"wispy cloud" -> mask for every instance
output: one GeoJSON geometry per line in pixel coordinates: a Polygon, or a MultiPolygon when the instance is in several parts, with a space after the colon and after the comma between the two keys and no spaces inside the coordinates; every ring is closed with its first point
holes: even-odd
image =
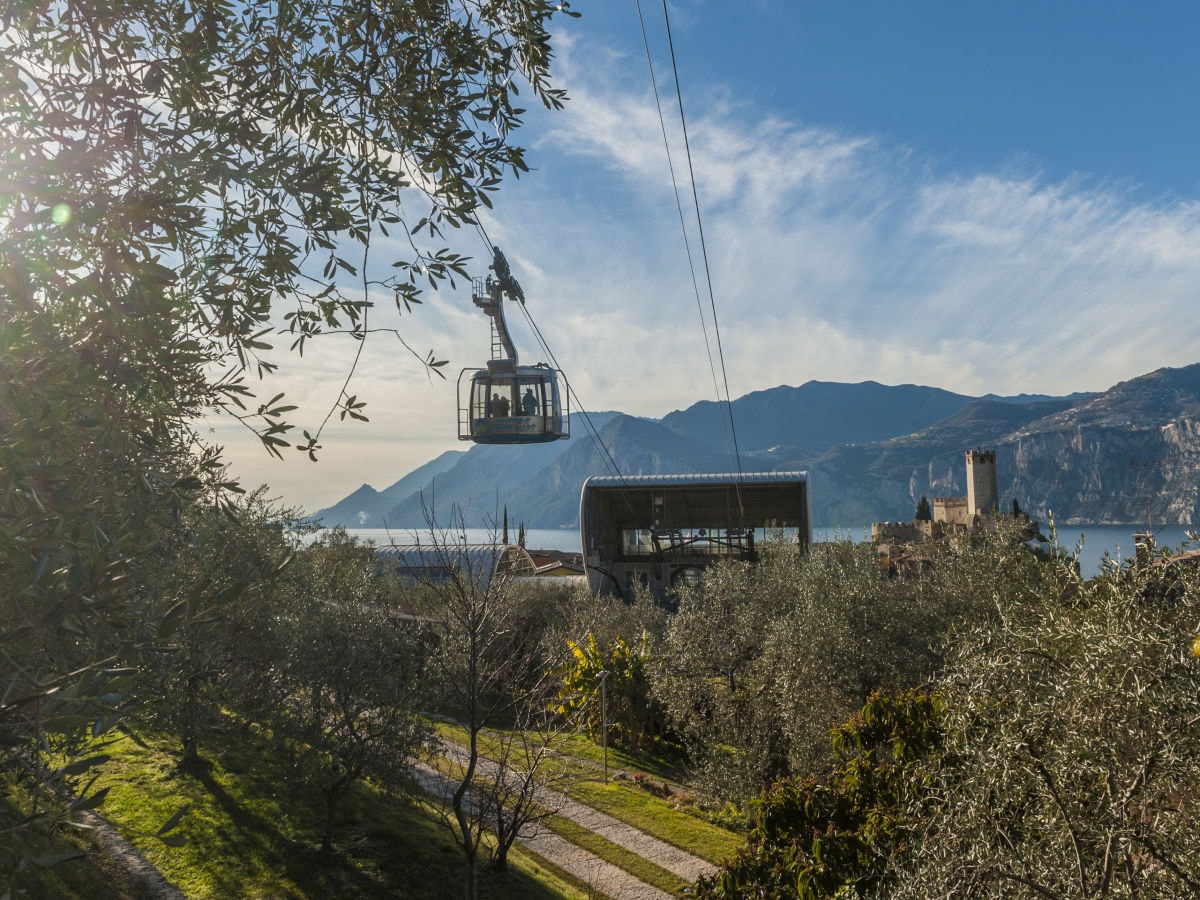
{"type": "MultiPolygon", "coordinates": [[[[734,395],[808,379],[928,384],[969,393],[1097,390],[1158,367],[1197,362],[1200,322],[1192,313],[1200,277],[1200,204],[1193,201],[1149,203],[1099,180],[1047,181],[1029,164],[998,171],[947,171],[871,134],[842,134],[730,101],[717,90],[689,97],[689,134],[730,391],[734,395]]],[[[708,354],[717,350],[682,145],[675,125],[668,126],[695,269],[689,269],[657,112],[651,94],[630,76],[631,62],[617,54],[569,44],[561,68],[572,99],[565,111],[534,118],[533,173],[504,191],[484,226],[504,249],[529,298],[529,308],[586,406],[656,416],[714,395],[708,354]]],[[[370,400],[373,424],[331,434],[320,489],[311,483],[296,489],[330,503],[365,481],[381,488],[455,442],[455,402],[452,384],[429,385],[417,366],[383,342],[373,342],[356,377],[355,391],[370,400]]],[[[410,343],[452,358],[452,368],[482,363],[488,351],[487,325],[464,290],[438,298],[401,324],[410,343]]],[[[325,397],[343,365],[334,358],[294,369],[295,390],[325,397]]],[[[518,330],[523,359],[538,360],[531,334],[518,330]]],[[[483,275],[487,250],[475,245],[462,248],[476,257],[483,275]]]]}
{"type": "MultiPolygon", "coordinates": [[[[1194,362],[1198,327],[1187,314],[1200,267],[1200,216],[1195,202],[1147,205],[1114,186],[1081,180],[1051,184],[1030,171],[943,172],[870,135],[844,135],[701,99],[690,133],[716,296],[727,351],[733,350],[731,390],[735,393],[814,378],[841,381],[865,376],[892,383],[917,379],[962,391],[1095,390],[1153,368],[1194,362]]],[[[624,309],[630,323],[621,333],[645,332],[603,363],[628,374],[651,367],[660,398],[686,403],[696,383],[683,374],[704,363],[679,353],[685,331],[699,328],[676,225],[674,235],[660,227],[641,231],[642,253],[622,262],[642,287],[636,301],[609,294],[609,318],[624,309]],[[670,315],[678,321],[670,343],[655,330],[670,315]]],[[[556,149],[602,164],[642,199],[644,220],[663,224],[653,205],[672,204],[656,110],[646,94],[609,82],[599,91],[589,86],[573,89],[575,100],[549,133],[556,149]]],[[[637,376],[630,374],[627,394],[636,395],[637,376]]],[[[593,234],[605,246],[625,242],[593,234]]],[[[558,274],[590,281],[590,272],[558,274]]]]}

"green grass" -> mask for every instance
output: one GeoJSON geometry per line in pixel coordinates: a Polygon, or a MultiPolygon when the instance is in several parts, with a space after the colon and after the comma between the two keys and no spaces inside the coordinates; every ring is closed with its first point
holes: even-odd
{"type": "Polygon", "coordinates": [[[628,780],[610,781],[607,785],[598,780],[575,782],[567,787],[566,793],[573,798],[707,861],[719,864],[732,856],[745,842],[745,836],[709,823],[690,813],[677,809],[672,801],[655,796],[628,780]]]}
{"type": "MultiPolygon", "coordinates": [[[[685,780],[685,772],[677,757],[642,757],[634,756],[614,747],[609,747],[607,753],[607,761],[610,772],[643,772],[669,782],[680,783],[685,780]]],[[[591,768],[602,771],[604,760],[604,749],[586,734],[575,732],[565,738],[560,749],[574,758],[586,761],[591,764],[591,768]]]]}
{"type": "MultiPolygon", "coordinates": [[[[570,735],[555,743],[555,749],[562,755],[546,763],[549,786],[681,849],[714,863],[720,863],[729,858],[744,844],[745,836],[708,822],[688,809],[686,798],[667,798],[653,793],[630,779],[613,777],[619,772],[656,773],[660,784],[678,775],[678,770],[669,764],[637,759],[616,751],[609,750],[609,783],[603,783],[603,769],[594,765],[602,760],[603,750],[584,735],[570,735]]],[[[436,727],[443,739],[464,745],[467,738],[463,728],[442,723],[436,727]]],[[[482,732],[480,736],[480,752],[486,756],[495,756],[499,740],[495,733],[482,732]]]]}
{"type": "Polygon", "coordinates": [[[670,872],[615,843],[567,819],[556,815],[542,821],[542,825],[579,847],[635,876],[644,882],[675,896],[684,896],[694,885],[670,872]]]}
{"type": "MultiPolygon", "coordinates": [[[[571,771],[581,777],[603,772],[604,749],[588,736],[578,732],[564,732],[554,738],[553,746],[556,751],[565,755],[573,767],[571,771]]],[[[683,782],[685,773],[677,761],[667,758],[652,758],[636,757],[618,749],[609,747],[607,757],[609,772],[642,772],[673,783],[683,782]]],[[[462,726],[441,722],[434,722],[435,729],[443,738],[462,745],[466,744],[466,732],[462,726]]],[[[480,734],[481,746],[487,752],[486,748],[496,744],[496,738],[485,731],[480,734]]],[[[500,733],[500,729],[491,729],[493,734],[500,733]]]]}
{"type": "MultiPolygon", "coordinates": [[[[411,799],[391,798],[364,786],[345,800],[333,851],[319,851],[319,826],[323,820],[320,797],[310,790],[288,789],[268,747],[249,732],[238,732],[226,739],[220,757],[195,772],[178,772],[175,757],[162,745],[138,746],[127,740],[116,745],[102,782],[112,788],[102,811],[188,898],[261,898],[372,897],[441,898],[459,893],[462,882],[463,857],[433,806],[411,799]],[[153,836],[163,822],[185,803],[190,809],[178,830],[189,842],[183,847],[168,847],[153,836]]],[[[533,854],[514,848],[507,873],[495,873],[480,861],[480,896],[502,900],[587,897],[586,887],[533,854]]]]}

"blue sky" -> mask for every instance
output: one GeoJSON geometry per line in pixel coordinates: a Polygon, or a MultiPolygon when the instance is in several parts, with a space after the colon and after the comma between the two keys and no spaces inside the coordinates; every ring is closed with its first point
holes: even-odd
{"type": "MultiPolygon", "coordinates": [[[[1197,152],[1200,7],[1181,3],[928,3],[678,0],[669,9],[730,394],[811,380],[926,384],[970,394],[1096,391],[1157,368],[1200,362],[1200,319],[1194,312],[1200,268],[1200,156],[1197,152]]],[[[534,112],[521,135],[533,171],[502,190],[484,223],[525,288],[529,309],[585,406],[656,417],[717,395],[706,345],[716,347],[703,269],[696,300],[634,0],[577,2],[582,18],[561,23],[556,72],[573,99],[562,113],[534,112]]],[[[233,428],[216,431],[245,482],[268,482],[287,500],[313,511],[368,483],[381,489],[443,450],[457,448],[455,384],[430,381],[410,358],[382,339],[370,342],[351,390],[367,400],[371,423],[328,428],[321,463],[272,461],[233,428]]],[[[396,323],[414,348],[450,358],[450,370],[480,365],[489,352],[487,324],[461,286],[396,323]]],[[[305,410],[300,427],[313,427],[336,394],[354,348],[332,342],[276,380],[305,410]]],[[[700,259],[660,0],[641,0],[694,257],[700,259]]],[[[541,360],[531,337],[516,328],[523,363],[541,360]]],[[[461,248],[486,266],[486,248],[469,234],[461,248]]]]}
{"type": "MultiPolygon", "coordinates": [[[[678,39],[697,41],[681,75],[685,83],[702,83],[717,70],[732,92],[788,119],[873,136],[890,145],[907,148],[938,169],[971,171],[1023,162],[1055,181],[1075,174],[1134,183],[1150,191],[1193,195],[1198,184],[1193,141],[1186,140],[1200,80],[1194,49],[1200,23],[1200,8],[1194,5],[1075,2],[1010,2],[996,4],[950,2],[748,3],[744,7],[712,2],[688,6],[675,19],[678,39]]],[[[619,3],[610,5],[609,18],[618,17],[619,3]]]]}

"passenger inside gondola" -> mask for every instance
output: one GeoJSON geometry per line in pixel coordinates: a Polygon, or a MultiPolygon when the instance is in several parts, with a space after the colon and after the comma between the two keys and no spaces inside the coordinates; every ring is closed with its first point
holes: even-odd
{"type": "Polygon", "coordinates": [[[509,414],[510,403],[507,397],[502,397],[498,392],[494,392],[491,399],[489,406],[490,415],[494,417],[507,417],[509,414]]]}

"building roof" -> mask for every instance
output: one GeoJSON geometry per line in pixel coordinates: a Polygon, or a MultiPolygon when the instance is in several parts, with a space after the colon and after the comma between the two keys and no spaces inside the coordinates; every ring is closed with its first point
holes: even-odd
{"type": "Polygon", "coordinates": [[[697,527],[726,529],[734,531],[771,526],[802,528],[807,542],[810,534],[807,473],[795,471],[776,472],[660,474],[628,476],[592,476],[584,482],[581,493],[580,523],[584,546],[592,553],[595,548],[593,537],[603,530],[612,538],[610,529],[659,528],[668,530],[697,527]]]}
{"type": "Polygon", "coordinates": [[[806,481],[808,474],[804,471],[778,471],[773,472],[672,474],[657,474],[614,476],[591,476],[584,481],[584,489],[590,486],[605,487],[627,487],[652,485],[741,484],[760,484],[800,482],[806,481]]]}
{"type": "Polygon", "coordinates": [[[493,544],[393,544],[375,548],[380,561],[393,567],[397,573],[422,581],[439,581],[450,577],[454,570],[485,584],[500,571],[515,575],[528,575],[536,571],[536,567],[526,550],[517,545],[493,544]]]}

